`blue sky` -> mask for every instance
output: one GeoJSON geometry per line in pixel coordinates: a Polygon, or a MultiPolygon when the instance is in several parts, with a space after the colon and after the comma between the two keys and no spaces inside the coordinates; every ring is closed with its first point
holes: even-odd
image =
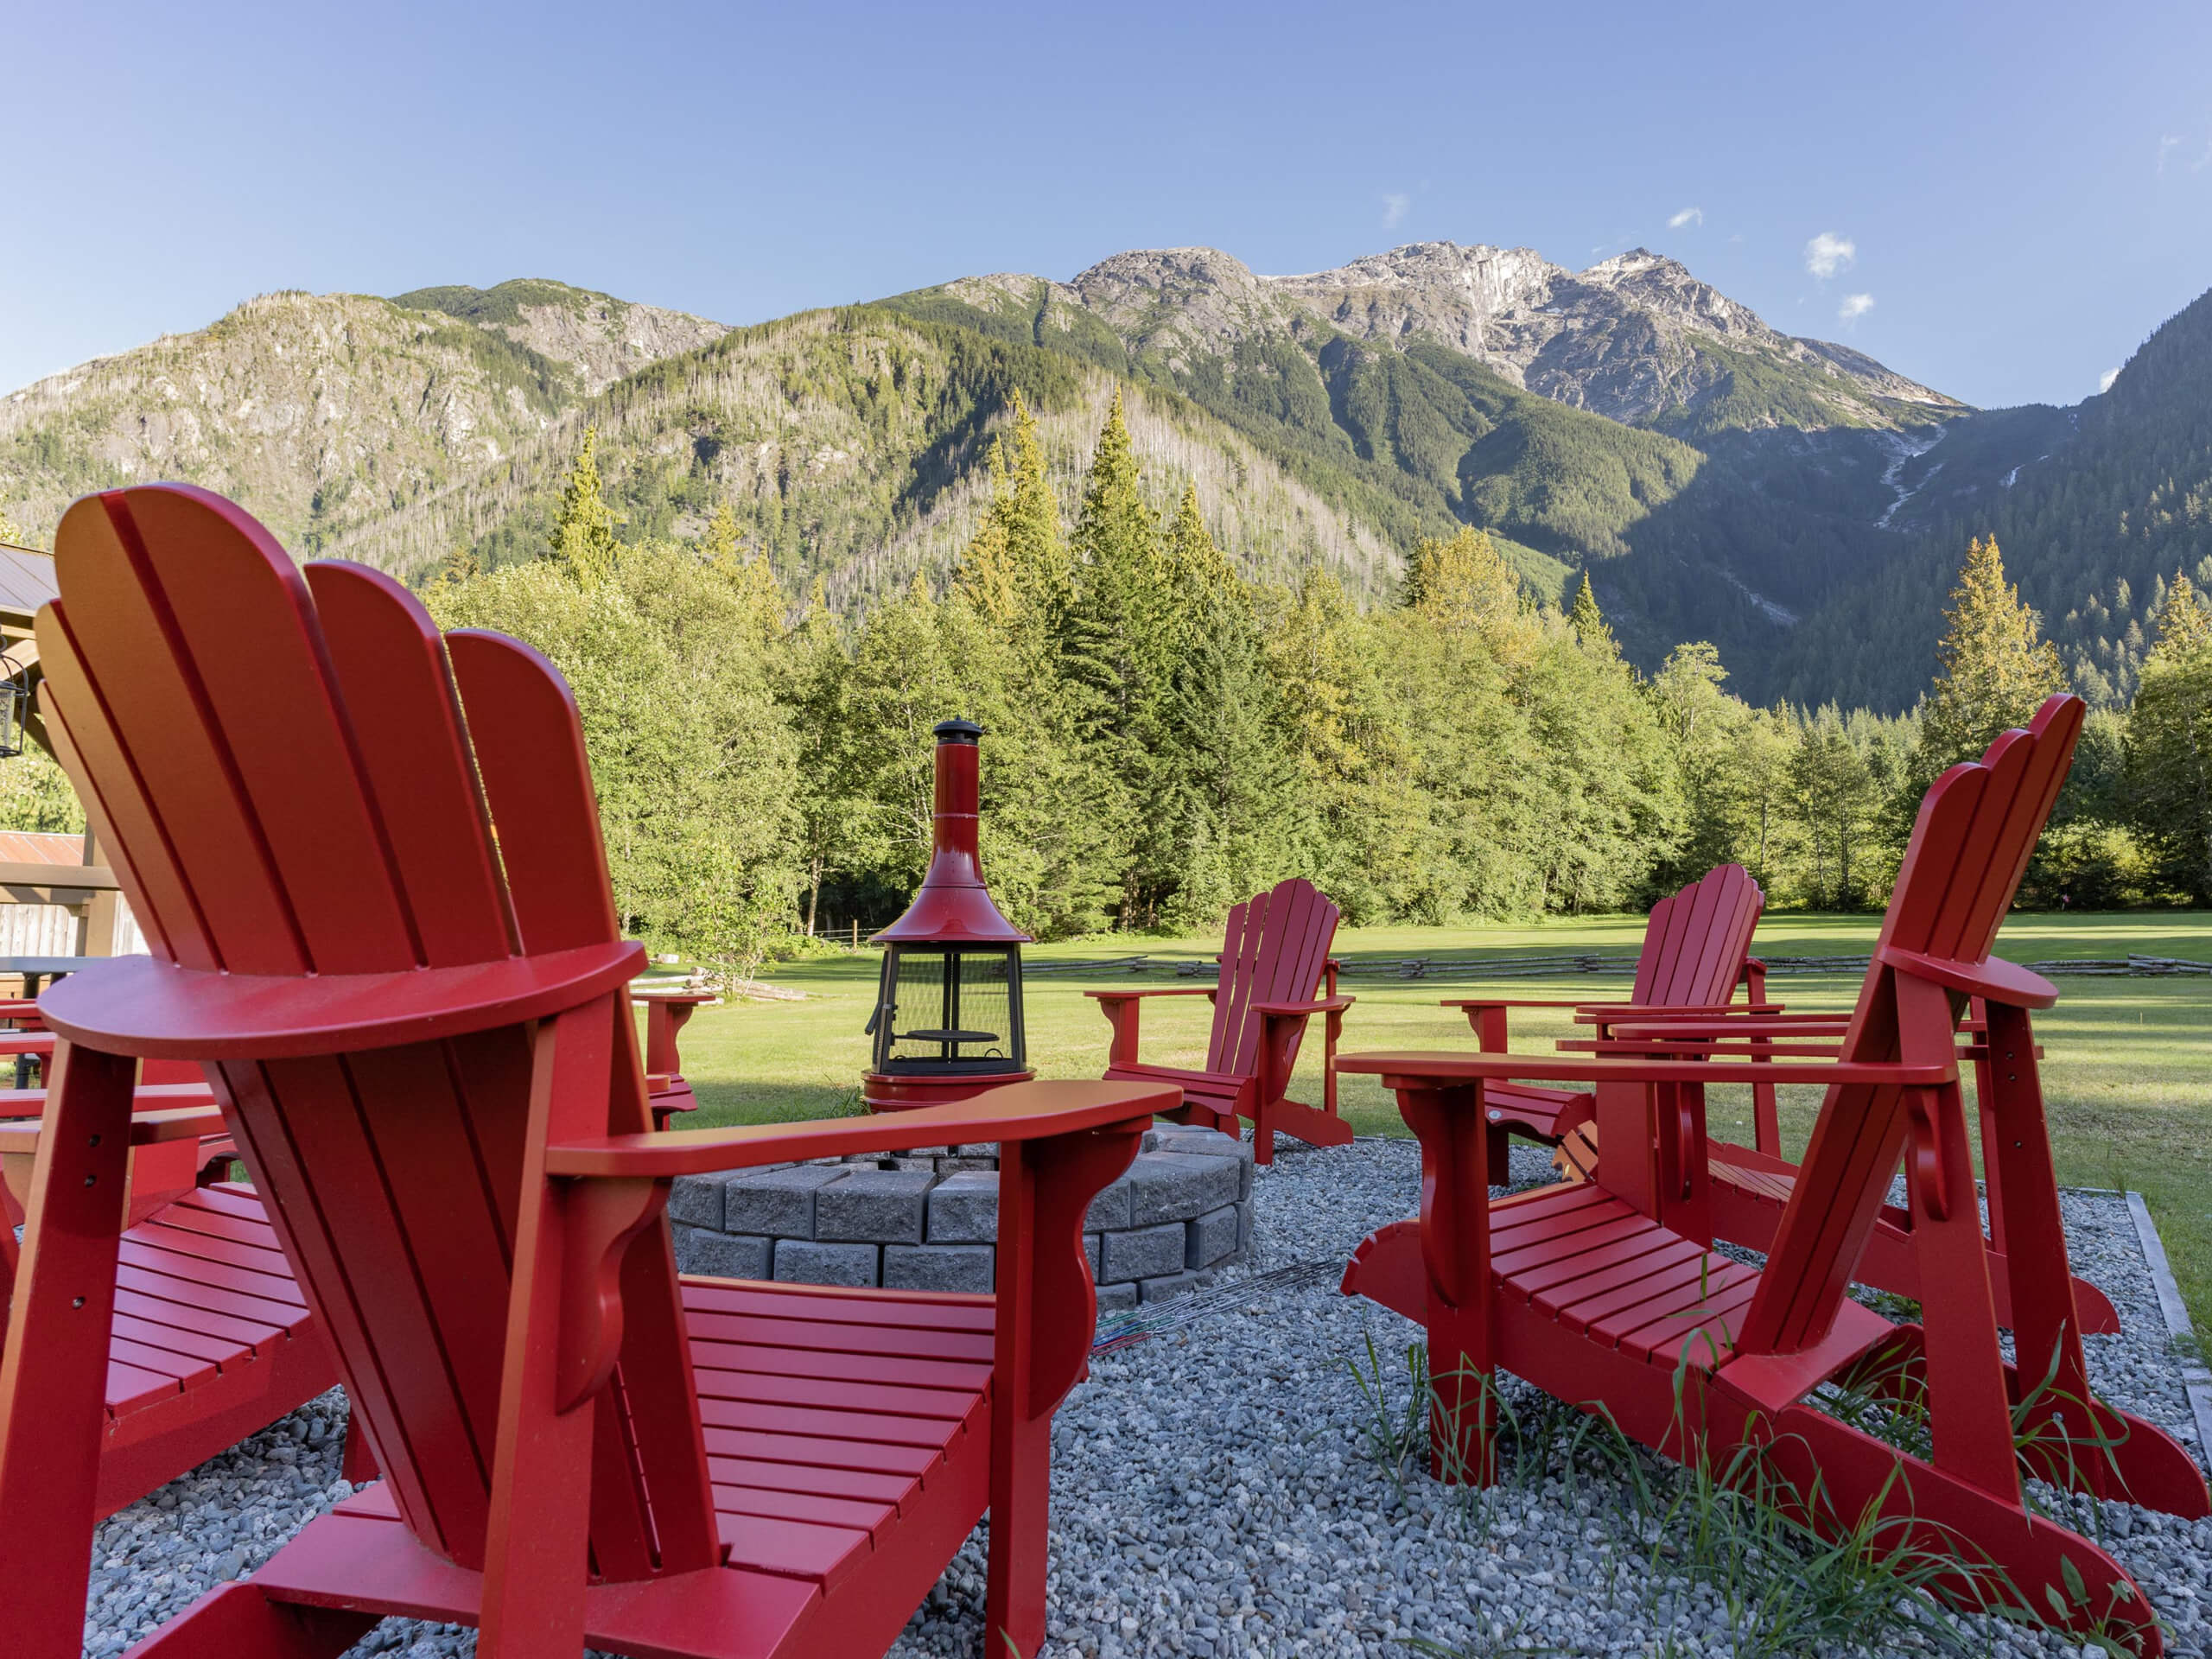
{"type": "Polygon", "coordinates": [[[1000,269],[1064,276],[1125,247],[1206,243],[1268,272],[1313,270],[1419,238],[1527,245],[1573,269],[1637,244],[1670,254],[1786,331],[1842,340],[1928,384],[1981,405],[2082,398],[2159,322],[2212,284],[2212,6],[2199,4],[1357,6],[518,5],[38,6],[0,8],[0,389],[214,318],[253,293],[281,288],[373,292],[541,275],[740,323],[1000,269]]]}

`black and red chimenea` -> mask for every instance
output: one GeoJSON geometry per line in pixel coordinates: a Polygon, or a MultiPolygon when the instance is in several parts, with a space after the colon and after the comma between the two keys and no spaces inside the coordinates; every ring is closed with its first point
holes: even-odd
{"type": "Polygon", "coordinates": [[[1001,1084],[1028,1080],[1022,1012],[1020,947],[1032,939],[1001,917],[983,886],[978,856],[980,727],[956,718],[936,725],[932,855],[921,887],[903,916],[873,938],[885,948],[877,1005],[867,1028],[874,1039],[873,1066],[865,1079],[864,1097],[872,1111],[902,1109],[963,1099],[1001,1084]]]}

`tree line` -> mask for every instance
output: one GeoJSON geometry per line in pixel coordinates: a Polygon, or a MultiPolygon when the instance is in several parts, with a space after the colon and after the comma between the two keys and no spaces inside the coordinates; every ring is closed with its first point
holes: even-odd
{"type": "MultiPolygon", "coordinates": [[[[1214,538],[1193,487],[1165,503],[1149,494],[1116,397],[1076,500],[1058,499],[1031,414],[1017,397],[989,454],[991,504],[942,592],[922,579],[855,620],[833,610],[819,584],[797,606],[725,505],[695,535],[623,539],[587,433],[540,558],[485,571],[457,555],[423,590],[442,626],[499,628],[545,650],[575,688],[594,767],[617,902],[627,927],[662,946],[753,964],[833,912],[876,924],[895,913],[927,861],[933,724],[957,714],[985,726],[983,849],[992,892],[1008,917],[1045,938],[1113,930],[1209,929],[1237,899],[1292,874],[1313,879],[1358,923],[1510,917],[1637,907],[1724,861],[1749,866],[1775,905],[1848,909],[1882,903],[1926,785],[2067,683],[2065,666],[2007,578],[1994,539],[1973,543],[1954,591],[1930,692],[1909,715],[1744,702],[1710,643],[1684,643],[1648,678],[1624,661],[1586,581],[1565,609],[1536,600],[1490,537],[1472,528],[1415,543],[1395,603],[1362,607],[1325,569],[1286,580],[1247,578],[1214,538]]],[[[2095,714],[2025,892],[2030,903],[2086,906],[2212,900],[2212,609],[2180,572],[2166,587],[2132,706],[2095,714]]],[[[28,757],[0,768],[0,824],[73,828],[52,769],[28,757]]]]}

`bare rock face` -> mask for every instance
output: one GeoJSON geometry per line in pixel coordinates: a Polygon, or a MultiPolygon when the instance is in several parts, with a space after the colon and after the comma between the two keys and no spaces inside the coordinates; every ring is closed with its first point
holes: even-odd
{"type": "Polygon", "coordinates": [[[1129,251],[1098,263],[1065,284],[1005,273],[946,283],[944,292],[982,309],[1025,312],[1065,331],[1080,320],[1105,325],[1134,356],[1153,355],[1179,376],[1206,357],[1225,378],[1250,371],[1236,359],[1239,342],[1324,327],[1381,346],[1427,339],[1478,360],[1526,391],[1626,423],[1675,428],[1698,425],[1913,426],[1960,406],[1854,351],[1786,335],[1673,260],[1638,248],[1573,273],[1530,250],[1436,241],[1408,245],[1323,272],[1261,276],[1230,254],[1204,246],[1129,251]],[[1782,392],[1719,407],[1745,358],[1780,373],[1782,392]]]}
{"type": "Polygon", "coordinates": [[[33,534],[47,534],[69,499],[86,491],[156,478],[187,478],[244,502],[293,550],[306,555],[340,547],[361,530],[488,467],[499,467],[612,382],[670,355],[696,349],[728,332],[723,324],[549,283],[530,281],[492,289],[433,289],[396,301],[363,296],[276,293],[251,300],[208,327],[88,363],[0,397],[0,497],[33,534]],[[484,332],[507,344],[486,350],[484,332]]]}
{"type": "Polygon", "coordinates": [[[702,347],[728,332],[726,326],[686,314],[591,295],[577,304],[526,304],[520,307],[520,322],[493,326],[511,339],[552,359],[573,365],[581,373],[587,395],[595,395],[615,381],[664,359],[702,347]]]}
{"type": "Polygon", "coordinates": [[[1645,424],[1693,408],[1727,377],[1729,366],[1715,350],[1759,358],[1815,376],[1810,385],[1839,423],[1891,425],[1896,417],[1878,399],[1955,409],[1955,402],[1889,371],[1863,354],[1786,336],[1673,260],[1638,249],[1573,274],[1529,250],[1436,242],[1413,245],[1359,259],[1335,270],[1258,280],[1344,333],[1374,341],[1427,337],[1475,359],[1533,392],[1625,423],[1645,424]]]}

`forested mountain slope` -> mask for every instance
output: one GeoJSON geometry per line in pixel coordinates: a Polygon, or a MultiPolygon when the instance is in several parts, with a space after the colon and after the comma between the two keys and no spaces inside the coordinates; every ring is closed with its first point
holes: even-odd
{"type": "MultiPolygon", "coordinates": [[[[92,362],[0,397],[0,498],[28,531],[43,537],[71,498],[89,490],[161,477],[189,480],[239,499],[302,556],[362,543],[408,507],[491,467],[575,411],[613,378],[719,337],[724,326],[550,283],[520,281],[486,291],[445,288],[395,299],[276,293],[250,301],[208,327],[92,362]]],[[[404,548],[389,561],[397,569],[447,549],[404,548]]]]}
{"type": "Polygon", "coordinates": [[[724,502],[797,601],[818,578],[839,607],[863,609],[920,573],[940,583],[981,513],[988,439],[1018,391],[1033,409],[1055,480],[1073,482],[1117,385],[1154,504],[1164,509],[1192,480],[1212,531],[1241,569],[1259,575],[1325,564],[1370,600],[1394,594],[1403,557],[1419,538],[1484,527],[1535,593],[1560,601],[1586,570],[1629,658],[1649,671],[1681,640],[1711,639],[1743,696],[1904,709],[1926,684],[1942,595],[1972,535],[1993,531],[2082,689],[2102,700],[2126,696],[2162,579],[2212,556],[2204,506],[2212,488],[2212,311],[2201,301],[2153,336],[2107,395],[2074,408],[1973,411],[1842,346],[1787,336],[1674,263],[1639,250],[1573,273],[1522,251],[1438,243],[1401,248],[1322,273],[1268,277],[1205,248],[1121,253],[1063,283],[1020,275],[964,278],[864,306],[738,328],[542,281],[421,289],[393,298],[266,295],[199,333],[167,338],[0,397],[0,500],[35,540],[82,490],[152,476],[183,477],[239,498],[302,555],[344,554],[415,577],[457,558],[493,565],[541,553],[561,480],[590,426],[624,536],[696,535],[724,502]]]}
{"type": "Polygon", "coordinates": [[[1799,631],[1800,664],[1783,682],[1796,693],[1881,707],[1904,707],[1918,693],[1941,622],[1942,597],[1957,572],[1961,549],[1976,534],[1994,534],[2024,599],[2039,610],[2078,688],[2100,703],[2131,697],[2157,613],[2177,570],[2212,587],[2212,295],[2208,293],[2156,330],[2103,394],[2068,410],[2040,406],[1980,412],[1953,424],[1900,471],[1899,548],[1876,569],[1840,590],[1799,631]]]}

